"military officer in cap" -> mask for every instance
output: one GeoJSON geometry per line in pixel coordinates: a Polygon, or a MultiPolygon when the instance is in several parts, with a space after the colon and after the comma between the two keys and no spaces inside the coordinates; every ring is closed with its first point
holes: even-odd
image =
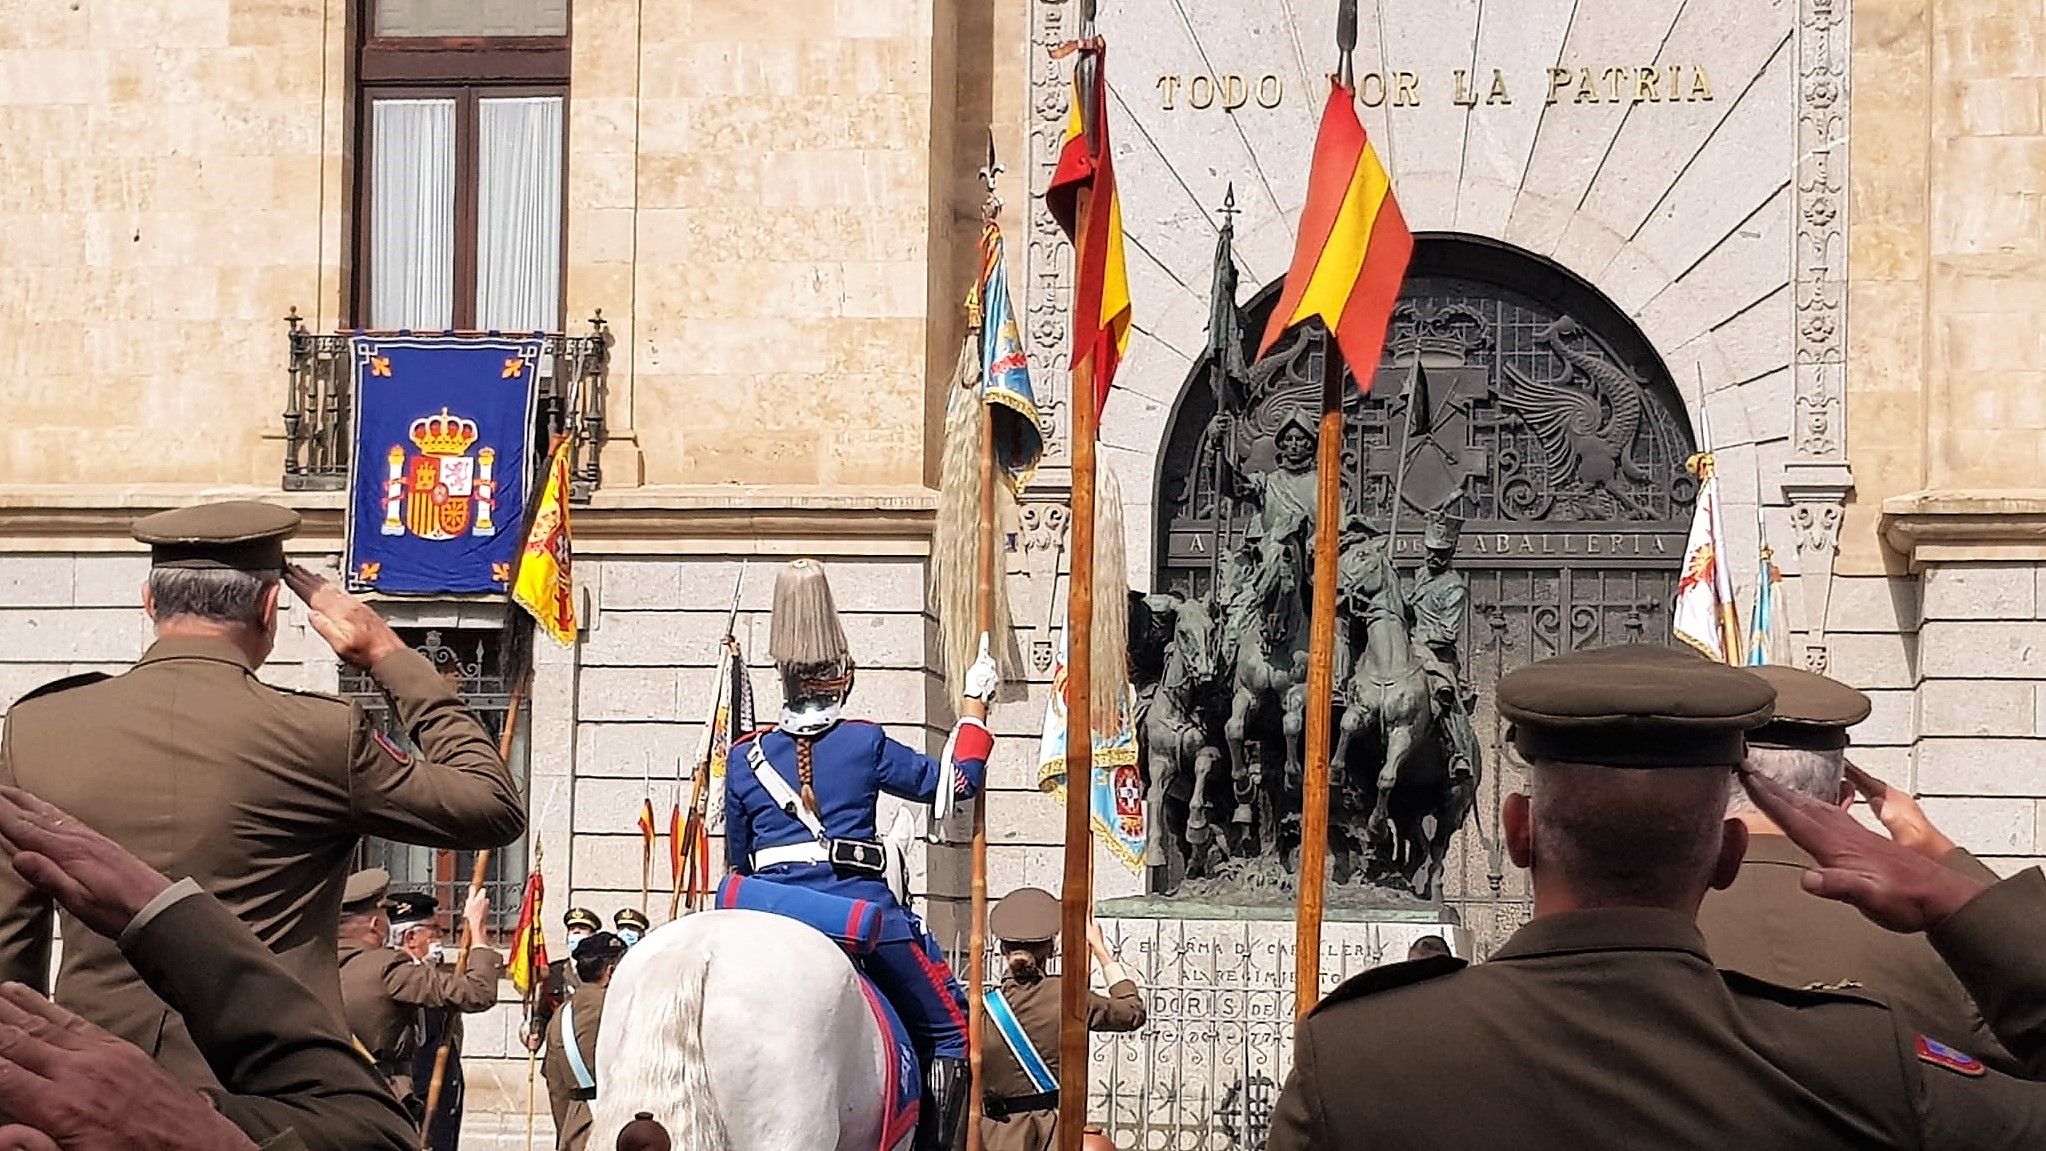
{"type": "MultiPolygon", "coordinates": [[[[421,1041],[413,1057],[412,1077],[423,1098],[426,1094],[443,1039],[448,1040],[449,1052],[438,1108],[431,1126],[431,1151],[457,1151],[465,1096],[465,1080],[461,1059],[464,1031],[461,1015],[487,1010],[496,1003],[494,994],[488,1001],[474,996],[462,1004],[423,1012],[421,1041]]],[[[426,892],[391,893],[386,903],[392,924],[393,944],[416,964],[432,965],[451,977],[453,973],[442,944],[443,934],[438,915],[438,899],[426,892]]]]}
{"type": "MultiPolygon", "coordinates": [[[[152,565],[142,601],[158,636],[137,664],[120,676],[78,675],[31,692],[8,712],[0,742],[0,778],[61,806],[166,874],[188,876],[243,918],[289,969],[341,1017],[335,931],[349,859],[365,834],[443,848],[483,848],[509,843],[525,829],[524,801],[485,729],[442,679],[369,607],[306,570],[285,565],[283,542],[299,525],[297,513],[270,504],[236,500],[153,515],[135,523],[134,537],[150,546],[152,565]],[[340,697],[271,687],[255,676],[276,640],[282,585],[307,604],[309,623],[343,661],[368,671],[385,691],[416,752],[382,735],[358,705],[340,697]]],[[[182,1078],[202,1087],[213,1078],[175,1015],[142,984],[114,946],[64,918],[56,996],[99,1025],[150,1052],[182,1078]]],[[[46,990],[55,916],[52,902],[0,867],[0,977],[46,990]]]]}
{"type": "Polygon", "coordinates": [[[541,1069],[547,1085],[560,1151],[583,1151],[590,1137],[592,1122],[591,1103],[596,1095],[596,1050],[604,1000],[610,977],[629,945],[613,932],[599,931],[577,943],[571,957],[580,982],[579,988],[548,1025],[547,1038],[548,1050],[541,1069]]]}
{"type": "MultiPolygon", "coordinates": [[[[1885,932],[1845,905],[1811,899],[1799,882],[1813,861],[1736,786],[1727,813],[1748,827],[1748,847],[1737,878],[1729,888],[1707,894],[1697,920],[1716,964],[1788,986],[1856,987],[1881,997],[1918,1028],[2009,1073],[2022,1068],[1994,1037],[1958,980],[1924,938],[1885,932]]],[[[1996,876],[1927,821],[1915,801],[1846,763],[1849,729],[1866,718],[1872,707],[1863,692],[1822,675],[1790,667],[1766,666],[1747,669],[1777,689],[1772,721],[1748,734],[1745,768],[1803,795],[1847,808],[1859,788],[1897,842],[1985,883],[1996,876]]]]}
{"type": "MultiPolygon", "coordinates": [[[[980,1142],[985,1151],[1040,1151],[1053,1146],[1058,1115],[1059,1037],[1061,1018],[1061,976],[1046,971],[1061,924],[1058,898],[1039,888],[1021,888],[1000,899],[990,914],[990,928],[1008,965],[999,986],[986,991],[982,1047],[983,1111],[980,1142]]],[[[1109,987],[1107,996],[1089,991],[1088,1030],[1125,1033],[1143,1026],[1147,1012],[1136,981],[1107,944],[1097,924],[1088,923],[1087,947],[1109,987]]]]}
{"type": "MultiPolygon", "coordinates": [[[[1572,653],[1513,672],[1499,682],[1496,701],[1529,772],[1529,792],[1510,795],[1502,811],[1508,853],[1533,875],[1534,918],[1478,967],[1445,956],[1375,969],[1339,987],[1298,1028],[1294,1064],[1274,1115],[1272,1151],[1379,1147],[1548,1149],[1909,1148],[2046,1146],[2046,1084],[2009,1078],[1912,1027],[1879,1001],[1856,992],[1790,988],[1715,968],[1694,920],[1705,891],[1733,883],[1748,836],[1744,823],[1724,819],[1727,778],[1746,755],[1743,735],[1771,717],[1775,690],[1761,678],[1672,649],[1646,645],[1572,653]],[[1483,1106],[1444,1106],[1445,1085],[1483,1106]]],[[[1748,775],[1751,794],[1821,865],[1803,880],[1808,891],[1848,901],[1893,931],[1922,931],[1969,985],[2013,1050],[2031,1051],[2034,1074],[2046,1066],[2046,879],[2035,869],[1989,888],[1865,830],[1846,812],[1748,775]]]]}
{"type": "Polygon", "coordinates": [[[615,912],[613,919],[615,932],[628,948],[637,944],[651,926],[648,918],[645,913],[637,909],[626,908],[615,912]]]}
{"type": "Polygon", "coordinates": [[[473,941],[466,971],[458,976],[436,964],[418,963],[407,953],[390,946],[389,874],[375,867],[348,877],[339,924],[340,947],[339,976],[345,1007],[345,1019],[354,1037],[416,1117],[423,1117],[427,1083],[416,1077],[414,1057],[424,1043],[424,1010],[481,1011],[495,1004],[503,958],[486,945],[488,902],[479,892],[464,910],[473,941]]]}
{"type": "Polygon", "coordinates": [[[569,910],[564,917],[567,955],[548,964],[540,995],[535,996],[524,1037],[528,1050],[537,1052],[541,1049],[549,1021],[579,984],[571,957],[581,940],[603,929],[601,917],[595,912],[586,908],[577,907],[569,910]]]}

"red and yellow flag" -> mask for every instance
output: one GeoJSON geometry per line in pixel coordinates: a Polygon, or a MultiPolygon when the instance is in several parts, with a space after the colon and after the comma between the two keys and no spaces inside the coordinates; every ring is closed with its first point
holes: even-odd
{"type": "Polygon", "coordinates": [[[1047,207],[1073,244],[1076,253],[1071,364],[1076,369],[1091,359],[1097,412],[1104,403],[1129,340],[1131,311],[1121,211],[1112,169],[1106,113],[1105,48],[1091,47],[1094,67],[1075,67],[1070,114],[1060,156],[1045,196],[1047,207]],[[1090,105],[1097,111],[1091,137],[1087,130],[1085,108],[1090,105]],[[1091,72],[1091,93],[1083,91],[1091,72]]]}
{"type": "Polygon", "coordinates": [[[549,963],[544,936],[542,903],[543,883],[540,872],[536,870],[530,874],[525,887],[509,960],[508,977],[523,997],[530,997],[549,963]]]}
{"type": "Polygon", "coordinates": [[[1353,90],[1334,81],[1316,141],[1296,248],[1279,303],[1271,315],[1258,355],[1266,354],[1286,330],[1317,316],[1332,334],[1360,388],[1368,390],[1378,364],[1391,314],[1413,250],[1413,238],[1402,216],[1387,175],[1356,115],[1353,90]]]}
{"type": "Polygon", "coordinates": [[[573,644],[579,628],[572,573],[572,548],[569,518],[569,441],[566,437],[555,448],[548,463],[545,483],[531,527],[524,543],[510,597],[533,616],[543,630],[563,645],[573,644]]]}
{"type": "Polygon", "coordinates": [[[680,890],[684,876],[685,862],[683,847],[685,836],[685,824],[683,810],[678,797],[671,809],[668,833],[668,852],[671,869],[671,880],[675,890],[680,890]]]}
{"type": "Polygon", "coordinates": [[[644,799],[637,821],[638,828],[650,853],[657,838],[658,832],[653,805],[650,797],[644,799]]]}

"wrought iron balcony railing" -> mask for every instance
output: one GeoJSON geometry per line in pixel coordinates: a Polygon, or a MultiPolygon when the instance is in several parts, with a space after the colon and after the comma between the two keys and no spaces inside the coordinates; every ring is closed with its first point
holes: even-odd
{"type": "MultiPolygon", "coordinates": [[[[356,332],[321,333],[308,329],[294,307],[287,317],[289,354],[287,405],[283,413],[286,443],[282,485],[285,490],[339,490],[346,486],[350,469],[353,419],[348,341],[356,332]]],[[[601,481],[599,452],[604,436],[609,334],[600,310],[589,320],[590,334],[544,333],[533,459],[540,461],[556,435],[568,435],[571,443],[572,501],[585,503],[601,481]]]]}

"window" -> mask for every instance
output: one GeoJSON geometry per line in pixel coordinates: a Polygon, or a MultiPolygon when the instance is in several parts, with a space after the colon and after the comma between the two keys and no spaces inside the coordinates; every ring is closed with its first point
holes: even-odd
{"type": "MultiPolygon", "coordinates": [[[[500,631],[490,628],[399,628],[400,635],[434,664],[475,711],[494,740],[500,737],[509,710],[509,692],[500,661],[500,631]]],[[[393,891],[428,891],[439,900],[441,910],[455,934],[459,932],[460,913],[474,869],[475,852],[442,850],[372,839],[359,846],[355,868],[382,867],[391,873],[393,891]]],[[[527,839],[493,851],[485,873],[493,927],[503,929],[516,922],[528,865],[527,839]]],[[[418,752],[369,674],[344,666],[340,690],[355,699],[386,734],[410,751],[418,752]]],[[[523,795],[529,780],[529,727],[523,716],[510,746],[509,765],[523,795]]]]}
{"type": "Polygon", "coordinates": [[[359,173],[354,314],[359,325],[373,329],[560,331],[567,70],[567,0],[373,0],[358,57],[359,173]]]}

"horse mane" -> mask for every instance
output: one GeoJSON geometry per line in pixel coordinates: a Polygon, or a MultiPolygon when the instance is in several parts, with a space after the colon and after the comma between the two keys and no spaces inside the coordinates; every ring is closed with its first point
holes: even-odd
{"type": "Polygon", "coordinates": [[[626,1032],[626,1041],[612,1048],[618,1058],[604,1065],[589,1147],[608,1148],[637,1112],[648,1111],[668,1130],[675,1147],[699,1151],[722,1151],[729,1142],[709,1079],[702,1027],[704,997],[714,950],[697,944],[701,936],[686,920],[648,935],[619,968],[622,975],[628,965],[638,969],[626,985],[626,1002],[607,996],[605,1025],[626,1032]]]}

